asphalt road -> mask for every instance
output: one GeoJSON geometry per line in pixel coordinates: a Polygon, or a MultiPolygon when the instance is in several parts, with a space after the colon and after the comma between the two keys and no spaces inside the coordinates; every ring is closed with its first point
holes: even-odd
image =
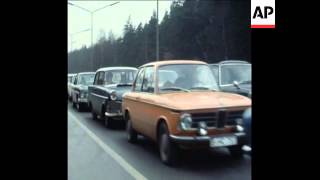
{"type": "Polygon", "coordinates": [[[102,122],[92,120],[90,112],[77,112],[69,102],[68,107],[68,180],[105,180],[109,179],[126,180],[134,179],[169,180],[181,179],[186,180],[204,179],[217,180],[251,180],[251,157],[245,154],[243,159],[235,159],[230,156],[227,150],[223,149],[219,149],[210,151],[185,151],[181,156],[180,163],[175,167],[169,167],[163,164],[160,160],[156,145],[151,141],[140,136],[138,144],[131,144],[127,142],[126,135],[124,128],[121,124],[112,129],[107,129],[102,122]]]}

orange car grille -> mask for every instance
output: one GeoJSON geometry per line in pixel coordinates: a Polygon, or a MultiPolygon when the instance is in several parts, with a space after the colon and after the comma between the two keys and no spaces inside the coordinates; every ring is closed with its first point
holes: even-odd
{"type": "Polygon", "coordinates": [[[191,114],[192,118],[192,128],[198,128],[199,124],[199,122],[205,122],[207,126],[207,127],[212,128],[210,127],[219,128],[224,128],[224,126],[229,125],[229,126],[236,125],[236,119],[241,118],[242,118],[243,110],[239,110],[241,111],[222,111],[206,113],[193,113],[191,114]]]}

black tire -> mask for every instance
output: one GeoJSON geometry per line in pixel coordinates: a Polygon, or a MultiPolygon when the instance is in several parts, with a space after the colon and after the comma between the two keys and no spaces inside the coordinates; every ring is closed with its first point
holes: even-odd
{"type": "Polygon", "coordinates": [[[131,121],[129,117],[128,116],[126,126],[127,138],[128,142],[132,143],[136,143],[138,139],[138,133],[133,129],[131,121]]]}
{"type": "Polygon", "coordinates": [[[174,142],[170,141],[169,134],[169,132],[166,124],[165,123],[161,123],[159,129],[158,142],[160,157],[162,162],[167,165],[172,166],[177,164],[178,159],[178,155],[179,147],[174,142]]]}
{"type": "Polygon", "coordinates": [[[78,112],[82,112],[84,107],[83,106],[81,103],[76,103],[76,110],[77,108],[78,112]]]}
{"type": "Polygon", "coordinates": [[[235,145],[237,146],[232,146],[228,148],[231,155],[236,158],[240,158],[243,157],[244,151],[242,150],[242,146],[244,145],[235,145]]]}
{"type": "Polygon", "coordinates": [[[105,117],[104,119],[104,123],[107,128],[112,128],[113,126],[113,122],[112,118],[108,117],[105,117]]]}
{"type": "MultiPolygon", "coordinates": [[[[77,108],[76,107],[77,102],[75,102],[73,96],[72,98],[72,104],[73,108],[77,108]]],[[[76,99],[77,101],[77,96],[76,99]]]]}
{"type": "Polygon", "coordinates": [[[93,107],[90,105],[91,112],[92,118],[93,120],[97,120],[97,115],[94,111],[93,107]]]}
{"type": "Polygon", "coordinates": [[[76,104],[73,100],[72,102],[72,107],[75,108],[76,108],[76,104]]]}
{"type": "Polygon", "coordinates": [[[105,110],[104,105],[103,105],[100,111],[99,117],[99,121],[100,120],[105,123],[106,116],[105,115],[105,110]]]}

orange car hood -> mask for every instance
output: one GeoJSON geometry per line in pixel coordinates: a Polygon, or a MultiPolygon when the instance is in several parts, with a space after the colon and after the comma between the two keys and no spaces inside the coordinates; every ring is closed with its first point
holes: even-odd
{"type": "Polygon", "coordinates": [[[203,109],[207,109],[227,107],[236,107],[251,106],[251,101],[249,98],[236,94],[227,93],[221,92],[178,92],[176,93],[170,93],[160,94],[159,96],[160,104],[164,105],[170,108],[178,110],[188,110],[203,109]]]}

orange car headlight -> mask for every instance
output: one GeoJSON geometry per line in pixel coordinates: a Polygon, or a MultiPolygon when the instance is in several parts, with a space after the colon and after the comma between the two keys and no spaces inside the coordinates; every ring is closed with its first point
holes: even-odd
{"type": "Polygon", "coordinates": [[[183,130],[190,130],[192,127],[192,119],[190,114],[188,113],[183,113],[182,115],[181,113],[179,127],[183,130]]]}

